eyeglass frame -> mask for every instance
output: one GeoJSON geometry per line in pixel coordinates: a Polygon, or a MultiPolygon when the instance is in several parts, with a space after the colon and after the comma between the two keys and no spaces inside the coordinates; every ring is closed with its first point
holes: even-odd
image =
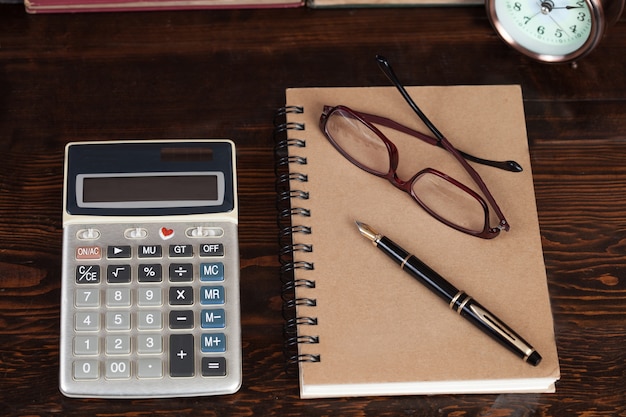
{"type": "Polygon", "coordinates": [[[443,136],[437,139],[417,131],[385,117],[355,111],[344,105],[332,106],[325,105],[319,121],[320,128],[329,141],[346,159],[359,168],[373,175],[386,179],[399,189],[407,193],[427,212],[436,219],[452,228],[470,235],[486,239],[496,238],[502,230],[506,231],[510,230],[510,225],[504,216],[495,199],[478,173],[464,158],[462,154],[443,136]],[[396,145],[381,132],[373,123],[393,129],[419,139],[429,144],[441,147],[451,153],[467,172],[484,195],[484,197],[452,177],[433,168],[425,168],[414,175],[408,180],[401,180],[396,173],[399,162],[399,153],[396,145]],[[465,228],[446,219],[436,213],[420,200],[411,186],[418,178],[427,173],[435,175],[447,181],[464,191],[479,202],[484,211],[484,226],[481,232],[465,228]],[[336,142],[326,128],[329,117],[336,111],[343,111],[362,123],[381,139],[387,149],[389,157],[389,171],[385,174],[371,169],[356,160],[341,147],[336,142]],[[489,204],[493,209],[495,214],[498,218],[499,224],[493,228],[490,224],[490,217],[489,204]]]}

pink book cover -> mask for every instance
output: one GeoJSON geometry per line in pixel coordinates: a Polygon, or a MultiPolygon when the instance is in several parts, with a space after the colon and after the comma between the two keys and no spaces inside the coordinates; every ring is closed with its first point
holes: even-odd
{"type": "Polygon", "coordinates": [[[304,0],[25,0],[25,7],[27,12],[32,14],[43,13],[93,12],[134,11],[165,10],[246,8],[275,8],[300,7],[304,5],[304,0]]]}

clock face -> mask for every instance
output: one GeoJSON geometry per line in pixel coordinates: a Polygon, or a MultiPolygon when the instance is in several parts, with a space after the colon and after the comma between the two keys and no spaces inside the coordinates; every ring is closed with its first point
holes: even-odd
{"type": "Polygon", "coordinates": [[[505,40],[530,55],[548,61],[560,61],[584,51],[586,43],[592,42],[597,31],[589,5],[585,0],[491,0],[490,13],[496,27],[505,40]]]}

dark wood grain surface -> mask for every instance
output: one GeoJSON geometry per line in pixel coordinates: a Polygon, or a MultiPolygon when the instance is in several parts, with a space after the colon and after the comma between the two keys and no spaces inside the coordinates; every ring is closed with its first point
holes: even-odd
{"type": "Polygon", "coordinates": [[[193,11],[30,16],[18,4],[0,6],[0,363],[0,414],[14,416],[56,415],[71,416],[226,415],[395,416],[626,416],[626,20],[623,16],[595,52],[573,66],[539,64],[515,53],[496,37],[481,7],[455,8],[313,10],[309,9],[193,11]],[[274,195],[272,120],[274,110],[283,104],[286,87],[389,85],[374,63],[376,52],[388,56],[407,85],[520,84],[523,91],[540,222],[562,374],[555,394],[405,396],[320,400],[299,400],[296,377],[283,373],[282,339],[274,195]],[[232,137],[238,147],[244,383],[239,393],[224,397],[165,400],[84,400],[64,398],[58,391],[62,165],[64,144],[69,141],[144,138],[197,138],[232,137]]]}

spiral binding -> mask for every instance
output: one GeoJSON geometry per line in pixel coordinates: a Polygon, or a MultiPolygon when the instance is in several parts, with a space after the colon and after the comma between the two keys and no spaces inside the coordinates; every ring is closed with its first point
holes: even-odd
{"type": "Polygon", "coordinates": [[[289,154],[289,149],[306,148],[306,140],[290,137],[294,132],[306,130],[303,123],[286,122],[287,114],[302,114],[305,110],[300,106],[286,106],[277,110],[274,118],[275,164],[277,204],[279,233],[279,253],[282,306],[282,312],[285,322],[283,330],[284,338],[284,351],[287,361],[287,371],[291,372],[294,365],[303,362],[317,362],[321,360],[320,355],[312,354],[299,354],[297,347],[301,344],[319,344],[319,336],[298,334],[298,327],[303,326],[315,326],[319,323],[317,317],[298,316],[296,310],[298,306],[316,307],[316,299],[296,296],[297,288],[315,288],[315,281],[301,278],[296,279],[294,274],[298,270],[308,271],[314,269],[314,263],[296,260],[294,254],[313,252],[313,245],[305,243],[293,243],[293,235],[298,234],[308,235],[312,233],[311,227],[298,223],[311,216],[310,209],[299,206],[311,197],[307,191],[292,188],[292,184],[302,184],[308,182],[308,176],[304,173],[296,172],[290,167],[307,165],[306,157],[289,154]]]}

